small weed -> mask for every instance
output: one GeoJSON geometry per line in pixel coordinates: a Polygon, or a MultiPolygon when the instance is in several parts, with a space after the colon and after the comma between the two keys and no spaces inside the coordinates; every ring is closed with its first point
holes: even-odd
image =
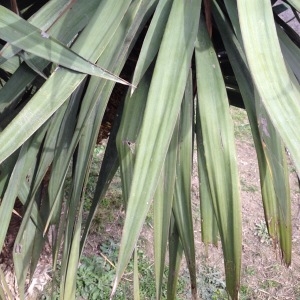
{"type": "Polygon", "coordinates": [[[252,140],[251,128],[250,127],[248,118],[245,110],[235,107],[231,106],[230,109],[232,117],[234,124],[235,137],[241,140],[246,141],[252,140]]]}
{"type": "Polygon", "coordinates": [[[267,279],[267,280],[262,281],[261,285],[260,286],[262,289],[267,290],[273,288],[278,288],[282,286],[282,284],[276,281],[267,279]]]}
{"type": "Polygon", "coordinates": [[[245,181],[242,179],[241,180],[241,187],[242,191],[253,193],[257,192],[259,190],[258,186],[250,184],[249,184],[245,181]]]}
{"type": "MultiPolygon", "coordinates": [[[[109,299],[113,282],[115,278],[115,266],[117,262],[119,247],[112,239],[100,245],[101,256],[83,256],[81,259],[80,264],[77,270],[76,291],[76,299],[89,300],[104,300],[109,299]]],[[[155,299],[156,292],[155,281],[155,277],[153,265],[143,251],[138,250],[139,270],[139,278],[141,298],[146,300],[149,299],[155,299]]],[[[120,283],[115,295],[114,299],[118,300],[129,299],[133,299],[133,261],[130,261],[124,276],[120,283]]],[[[177,286],[178,295],[184,294],[187,288],[187,283],[184,278],[180,278],[177,286]]],[[[49,294],[42,295],[41,300],[58,300],[61,295],[58,288],[51,297],[49,294]]],[[[168,269],[166,269],[164,275],[162,299],[166,299],[168,269]]],[[[186,299],[180,297],[177,299],[186,299]]]]}
{"type": "Polygon", "coordinates": [[[248,266],[247,265],[244,272],[246,272],[244,273],[250,276],[253,276],[255,273],[255,268],[248,266]]]}
{"type": "Polygon", "coordinates": [[[295,299],[300,300],[300,286],[295,285],[293,289],[294,289],[294,293],[297,298],[295,299]]]}
{"type": "Polygon", "coordinates": [[[272,243],[272,240],[269,235],[267,227],[265,221],[261,220],[261,221],[256,223],[255,226],[255,230],[254,235],[258,237],[261,243],[269,245],[272,243]]]}
{"type": "Polygon", "coordinates": [[[203,267],[205,268],[200,270],[198,286],[199,286],[199,291],[201,299],[227,299],[227,294],[225,288],[226,287],[224,279],[222,277],[221,272],[216,269],[215,267],[205,266],[203,267]]]}
{"type": "Polygon", "coordinates": [[[107,225],[112,223],[116,224],[116,222],[122,222],[121,218],[118,217],[120,211],[122,211],[123,203],[121,196],[119,195],[111,196],[113,195],[109,195],[103,199],[99,202],[97,210],[92,222],[91,228],[91,232],[98,233],[102,231],[107,225]]]}
{"type": "Polygon", "coordinates": [[[241,285],[240,288],[240,299],[243,300],[249,300],[253,299],[254,293],[252,288],[248,286],[244,285],[241,285]]]}
{"type": "Polygon", "coordinates": [[[94,151],[89,176],[85,190],[85,194],[84,211],[89,211],[90,209],[95,190],[96,185],[98,178],[102,157],[105,150],[105,146],[101,145],[97,145],[94,149],[94,151]]]}

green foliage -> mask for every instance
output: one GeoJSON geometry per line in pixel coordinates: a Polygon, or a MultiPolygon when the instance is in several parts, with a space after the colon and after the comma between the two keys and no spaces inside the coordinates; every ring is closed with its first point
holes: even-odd
{"type": "Polygon", "coordinates": [[[255,224],[255,226],[254,235],[258,237],[261,243],[264,244],[270,245],[272,243],[272,239],[271,239],[269,234],[268,231],[266,224],[264,220],[261,220],[255,224]]]}
{"type": "MultiPolygon", "coordinates": [[[[115,275],[115,265],[117,261],[119,249],[119,245],[112,240],[110,240],[100,245],[101,256],[82,256],[77,272],[76,287],[76,299],[85,299],[89,300],[100,299],[109,299],[111,292],[111,288],[115,275]]],[[[138,250],[140,289],[142,299],[154,299],[156,291],[155,286],[153,265],[142,250],[138,250]]],[[[126,270],[126,273],[118,288],[114,299],[133,299],[132,281],[133,265],[133,261],[131,260],[126,270]]],[[[179,281],[178,291],[179,299],[185,299],[180,297],[180,295],[185,293],[187,288],[187,282],[184,276],[179,281]]],[[[50,291],[41,296],[41,300],[55,299],[59,299],[60,295],[60,292],[58,288],[50,297],[50,291]]],[[[162,299],[166,299],[166,290],[167,288],[166,281],[168,274],[168,270],[165,269],[162,299]]]]}
{"type": "Polygon", "coordinates": [[[252,139],[251,129],[248,118],[246,113],[243,109],[231,106],[230,109],[232,116],[234,124],[235,132],[235,137],[239,140],[244,141],[248,141],[252,139]]]}
{"type": "MultiPolygon", "coordinates": [[[[46,0],[38,2],[30,1],[11,1],[15,14],[0,4],[0,220],[0,249],[4,246],[16,198],[22,203],[24,211],[12,251],[20,299],[24,299],[26,276],[34,273],[50,228],[56,232],[53,242],[53,271],[59,270],[60,298],[74,299],[77,267],[88,235],[99,208],[109,216],[109,209],[119,204],[108,202],[104,195],[119,167],[126,214],[112,289],[115,294],[136,248],[140,233],[149,211],[153,206],[154,252],[155,275],[146,268],[140,269],[140,292],[160,299],[165,290],[165,254],[170,253],[167,292],[168,298],[175,298],[181,258],[184,253],[188,267],[192,298],[197,299],[197,281],[193,222],[191,206],[191,172],[195,146],[193,133],[196,133],[202,222],[204,242],[215,241],[218,233],[221,239],[224,258],[226,289],[232,299],[238,299],[240,280],[242,240],[240,190],[234,136],[234,128],[228,105],[228,101],[244,108],[250,125],[239,128],[240,136],[252,134],[258,160],[262,199],[269,233],[278,244],[284,264],[291,265],[291,203],[285,147],[289,149],[296,171],[300,175],[299,97],[300,63],[299,36],[275,15],[278,10],[274,1],[248,0],[189,0],[125,0],[121,1],[101,0],[46,0]],[[113,122],[100,171],[91,159],[105,149],[95,148],[105,113],[112,114],[113,122]],[[143,288],[143,277],[156,277],[155,284],[143,288]],[[120,78],[120,74],[129,80],[133,78],[134,85],[120,78]]],[[[111,268],[107,262],[93,258],[95,263],[81,269],[84,278],[93,278],[99,264],[104,268],[111,268]]],[[[12,297],[7,285],[0,286],[0,296],[12,297]]],[[[296,0],[286,0],[294,11],[300,8],[296,0]]],[[[89,293],[98,284],[89,282],[89,293]]],[[[144,258],[138,253],[139,265],[143,265],[144,258]]],[[[221,290],[211,297],[223,297],[221,290]]],[[[135,290],[139,290],[135,273],[135,290]]],[[[105,281],[105,289],[112,286],[105,281]]],[[[212,285],[218,284],[213,277],[212,285]]],[[[97,230],[102,230],[100,222],[97,230]]]]}
{"type": "Polygon", "coordinates": [[[216,269],[215,267],[206,266],[205,265],[203,269],[202,267],[199,273],[199,281],[198,279],[199,292],[201,299],[227,299],[227,294],[225,289],[226,287],[224,280],[221,275],[221,272],[216,269]]]}

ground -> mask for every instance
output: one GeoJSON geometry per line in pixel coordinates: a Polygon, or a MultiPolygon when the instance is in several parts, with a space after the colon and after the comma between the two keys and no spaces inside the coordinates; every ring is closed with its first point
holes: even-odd
{"type": "MultiPolygon", "coordinates": [[[[240,299],[300,299],[300,197],[298,181],[291,163],[290,168],[290,175],[292,206],[293,232],[293,254],[291,266],[287,268],[281,262],[279,253],[268,236],[264,219],[260,190],[258,166],[254,147],[251,138],[250,127],[245,112],[237,108],[231,108],[235,127],[236,144],[240,179],[242,206],[243,235],[242,250],[242,273],[240,293],[240,299]]],[[[91,287],[94,274],[91,270],[98,264],[109,267],[105,274],[107,289],[108,293],[110,289],[110,283],[113,279],[118,243],[120,239],[125,215],[122,203],[120,178],[118,172],[99,209],[92,226],[90,234],[85,247],[81,264],[78,270],[79,274],[78,288],[82,289],[90,283],[91,287]]],[[[200,299],[226,299],[224,272],[221,245],[217,248],[212,246],[205,248],[201,240],[200,216],[199,211],[199,187],[195,162],[194,172],[192,180],[192,187],[193,209],[195,225],[195,236],[198,277],[198,288],[200,299]]],[[[153,258],[152,239],[152,216],[149,212],[139,243],[141,267],[141,286],[144,275],[146,281],[142,290],[146,299],[154,299],[153,271],[151,271],[153,258]]],[[[28,299],[49,299],[49,290],[45,284],[50,281],[49,272],[51,265],[44,256],[37,269],[30,291],[39,290],[38,297],[31,293],[28,299]]],[[[95,183],[95,178],[105,146],[105,142],[95,149],[93,168],[87,191],[92,190],[95,183]]],[[[189,299],[188,274],[183,261],[180,279],[180,289],[178,299],[189,299]]],[[[130,291],[132,285],[130,272],[128,271],[123,286],[130,291]]],[[[13,287],[14,279],[11,273],[7,271],[6,276],[9,283],[13,287]]],[[[90,299],[86,290],[78,299],[90,299]]],[[[13,218],[18,224],[18,215],[13,218]]],[[[90,200],[87,195],[87,206],[90,200]]],[[[8,260],[1,263],[7,265],[8,260]]],[[[126,299],[121,295],[119,299],[126,299]]],[[[101,297],[96,299],[109,299],[101,297]]]]}
{"type": "MultiPolygon", "coordinates": [[[[243,225],[242,236],[243,240],[241,289],[240,293],[241,299],[300,299],[300,197],[298,181],[292,165],[290,165],[290,175],[292,210],[293,232],[292,244],[293,249],[291,266],[287,268],[282,264],[279,251],[275,247],[268,235],[264,216],[260,191],[259,174],[255,149],[251,138],[250,127],[245,112],[237,108],[231,108],[232,115],[235,125],[236,144],[240,179],[242,206],[242,219],[243,225]]],[[[199,293],[202,299],[223,299],[225,283],[221,244],[218,248],[211,246],[206,250],[201,241],[201,235],[199,205],[199,186],[195,165],[192,181],[193,208],[195,223],[195,239],[197,250],[196,254],[199,272],[199,293]]],[[[96,254],[101,255],[100,245],[107,240],[115,239],[120,236],[124,217],[124,212],[118,200],[115,204],[116,209],[112,218],[108,218],[106,224],[103,223],[103,215],[96,223],[106,232],[99,237],[96,226],[92,235],[86,246],[85,255],[96,254]]],[[[146,220],[146,224],[141,235],[141,247],[151,262],[153,258],[152,239],[152,220],[150,214],[146,220]]],[[[120,197],[120,181],[117,175],[107,195],[106,199],[115,199],[120,197]]],[[[184,262],[181,277],[186,281],[187,273],[184,262]]],[[[187,293],[182,299],[188,299],[187,293]]],[[[146,299],[154,299],[150,297],[146,299]]]]}

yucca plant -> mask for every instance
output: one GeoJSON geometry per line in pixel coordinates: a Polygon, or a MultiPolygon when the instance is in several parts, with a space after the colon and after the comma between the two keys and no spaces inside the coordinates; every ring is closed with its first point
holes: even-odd
{"type": "MultiPolygon", "coordinates": [[[[299,36],[277,16],[273,0],[124,0],[120,1],[98,0],[67,0],[33,1],[11,1],[12,5],[0,6],[0,36],[1,40],[0,65],[1,86],[0,91],[0,200],[0,249],[3,246],[16,200],[21,202],[24,209],[21,223],[14,245],[13,256],[20,297],[25,298],[25,279],[33,274],[50,226],[55,229],[56,238],[53,242],[53,272],[59,258],[61,262],[60,299],[75,299],[76,270],[94,213],[116,171],[120,166],[126,213],[113,294],[133,253],[149,208],[153,201],[155,266],[157,299],[161,299],[161,287],[168,244],[169,262],[168,300],[176,297],[176,284],[181,257],[185,255],[189,272],[193,298],[197,299],[195,251],[191,207],[191,177],[195,138],[197,147],[203,243],[216,243],[219,233],[223,251],[228,295],[233,299],[238,299],[241,263],[241,216],[239,186],[232,122],[229,110],[229,102],[237,102],[245,108],[249,119],[259,164],[261,188],[265,217],[270,235],[280,247],[285,265],[291,264],[291,219],[287,161],[285,149],[289,151],[298,174],[300,174],[300,137],[298,123],[300,119],[300,63],[299,36]],[[102,119],[116,82],[127,85],[127,95],[122,99],[106,150],[92,204],[87,221],[82,226],[83,200],[92,156],[102,119]],[[118,77],[133,52],[136,66],[127,71],[128,81],[118,77]],[[72,174],[69,196],[65,197],[65,180],[70,169],[72,174]]],[[[13,299],[0,269],[1,286],[0,297],[13,299]]],[[[300,6],[297,0],[287,0],[284,4],[299,12],[300,6]]],[[[134,276],[135,296],[138,300],[138,276],[134,276]]],[[[135,254],[135,271],[138,262],[135,254]]]]}

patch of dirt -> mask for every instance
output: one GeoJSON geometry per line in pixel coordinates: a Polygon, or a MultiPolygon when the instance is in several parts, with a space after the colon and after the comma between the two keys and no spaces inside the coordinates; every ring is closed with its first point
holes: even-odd
{"type": "MultiPolygon", "coordinates": [[[[240,299],[300,299],[300,197],[298,181],[295,173],[291,172],[290,177],[291,190],[293,235],[292,240],[292,263],[290,267],[285,267],[281,260],[279,250],[274,247],[273,243],[267,235],[261,196],[260,191],[260,184],[259,173],[255,149],[251,140],[243,132],[241,136],[237,135],[236,142],[238,164],[240,176],[240,183],[242,207],[242,221],[243,225],[242,234],[242,263],[240,299]]],[[[223,260],[221,244],[220,241],[218,248],[211,246],[205,247],[201,240],[201,234],[199,204],[199,186],[197,174],[196,160],[195,163],[195,173],[192,179],[192,195],[193,201],[192,205],[195,216],[195,244],[197,249],[196,256],[199,272],[205,267],[211,270],[217,270],[218,276],[218,280],[225,283],[223,260]]],[[[149,258],[153,260],[152,229],[151,224],[145,224],[140,238],[142,247],[149,258]]],[[[109,224],[104,235],[101,235],[101,240],[106,237],[112,238],[112,231],[115,238],[121,236],[122,227],[109,224]]],[[[92,234],[93,244],[97,244],[100,239],[92,234]]],[[[124,212],[117,214],[118,223],[120,222],[119,218],[124,218],[124,212]]],[[[186,271],[182,271],[182,276],[187,276],[186,271]]],[[[185,267],[184,260],[182,264],[183,270],[185,267]]],[[[86,254],[91,253],[96,253],[87,251],[86,254]]],[[[245,127],[245,123],[241,126],[245,127]]]]}
{"type": "MultiPolygon", "coordinates": [[[[241,185],[242,217],[243,228],[242,233],[242,270],[240,296],[241,299],[300,299],[300,217],[300,198],[298,182],[295,174],[291,173],[290,177],[292,208],[292,223],[293,227],[292,248],[292,263],[290,267],[285,267],[281,261],[279,251],[274,248],[273,244],[266,234],[266,231],[260,231],[261,227],[266,230],[261,196],[260,192],[259,173],[255,150],[253,144],[246,141],[237,140],[236,145],[241,185]]],[[[218,248],[209,245],[206,251],[201,240],[201,233],[200,222],[196,220],[195,231],[195,236],[197,248],[197,261],[201,268],[200,262],[205,261],[205,264],[223,272],[221,277],[225,282],[223,260],[220,241],[218,248]]],[[[198,180],[193,180],[194,201],[196,206],[199,198],[198,194],[198,180]]]]}
{"type": "MultiPolygon", "coordinates": [[[[242,299],[300,299],[300,196],[298,180],[295,173],[291,172],[290,177],[291,190],[293,235],[292,240],[292,263],[290,267],[285,267],[281,260],[279,250],[275,248],[272,242],[267,235],[261,196],[259,173],[255,149],[253,143],[249,137],[250,133],[244,132],[248,121],[242,120],[242,133],[236,135],[237,158],[240,176],[240,182],[242,213],[242,263],[240,297],[242,299]]],[[[198,270],[210,270],[217,273],[217,281],[225,283],[224,269],[221,242],[218,247],[210,246],[205,247],[201,240],[201,234],[199,204],[199,187],[196,162],[195,160],[194,170],[195,172],[192,179],[192,206],[195,222],[194,230],[195,234],[196,256],[198,270]]],[[[109,239],[120,240],[124,216],[124,211],[121,206],[116,212],[114,222],[108,222],[101,234],[92,233],[88,239],[84,254],[89,255],[100,254],[99,245],[109,239]]],[[[154,258],[152,239],[153,233],[151,221],[143,227],[139,243],[150,260],[154,258]]],[[[108,198],[117,196],[110,193],[116,193],[120,187],[114,185],[108,192],[108,198]]],[[[187,277],[185,261],[183,259],[181,276],[187,277]]],[[[203,300],[212,298],[202,296],[203,300]]],[[[217,299],[226,299],[221,296],[217,299]]],[[[203,288],[198,286],[199,290],[203,288]]]]}
{"type": "MultiPolygon", "coordinates": [[[[17,247],[14,245],[21,224],[23,213],[23,206],[21,202],[17,199],[15,205],[4,244],[4,246],[0,255],[0,266],[4,274],[5,281],[7,285],[14,300],[18,300],[19,296],[17,279],[14,271],[13,256],[14,247],[17,247]]],[[[25,288],[26,294],[26,299],[36,299],[37,295],[43,290],[45,286],[51,279],[49,275],[51,270],[51,249],[49,243],[46,243],[32,278],[31,282],[29,282],[29,273],[26,280],[25,288]]]]}

